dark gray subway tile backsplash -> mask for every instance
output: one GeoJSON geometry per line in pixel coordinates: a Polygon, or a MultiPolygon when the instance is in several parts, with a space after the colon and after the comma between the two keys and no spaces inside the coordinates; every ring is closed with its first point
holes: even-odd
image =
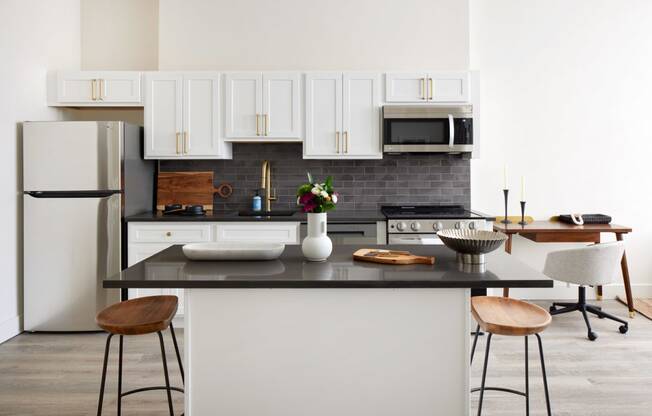
{"type": "Polygon", "coordinates": [[[216,195],[214,205],[216,210],[240,210],[250,208],[253,194],[260,187],[262,161],[266,159],[271,162],[272,176],[272,187],[276,188],[278,200],[272,203],[272,209],[296,209],[295,193],[298,185],[307,181],[306,172],[311,172],[317,179],[322,180],[329,175],[333,176],[335,189],[339,193],[338,210],[375,209],[381,205],[404,204],[460,204],[470,208],[470,160],[459,155],[438,154],[416,154],[384,155],[383,160],[316,160],[302,159],[302,144],[279,143],[275,144],[252,144],[233,144],[233,160],[169,160],[160,162],[160,171],[214,171],[215,184],[229,182],[235,190],[229,199],[223,199],[216,195]]]}

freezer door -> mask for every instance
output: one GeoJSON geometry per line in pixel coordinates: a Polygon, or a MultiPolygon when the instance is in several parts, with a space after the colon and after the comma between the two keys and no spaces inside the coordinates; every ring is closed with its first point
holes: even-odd
{"type": "Polygon", "coordinates": [[[24,326],[26,331],[86,331],[98,329],[94,320],[97,312],[107,305],[120,301],[119,289],[102,289],[103,278],[120,272],[121,230],[120,208],[121,194],[115,194],[107,197],[71,198],[39,198],[24,194],[24,326]]]}
{"type": "Polygon", "coordinates": [[[48,191],[121,190],[121,178],[122,142],[124,127],[122,122],[92,122],[24,122],[23,127],[23,170],[25,191],[48,191]]]}

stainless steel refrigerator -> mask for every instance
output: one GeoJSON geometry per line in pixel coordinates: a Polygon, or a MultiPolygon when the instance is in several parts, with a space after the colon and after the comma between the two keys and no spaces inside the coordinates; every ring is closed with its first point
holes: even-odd
{"type": "Polygon", "coordinates": [[[23,122],[24,284],[24,329],[28,331],[86,331],[98,329],[94,320],[96,313],[107,305],[120,300],[120,291],[102,289],[102,279],[121,271],[123,247],[123,216],[153,209],[154,162],[142,160],[142,131],[140,127],[121,122],[92,122],[23,122]]]}

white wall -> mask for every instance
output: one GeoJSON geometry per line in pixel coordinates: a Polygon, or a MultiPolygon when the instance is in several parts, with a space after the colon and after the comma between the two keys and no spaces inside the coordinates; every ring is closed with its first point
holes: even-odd
{"type": "MultiPolygon", "coordinates": [[[[509,214],[517,215],[521,174],[526,176],[528,213],[541,220],[560,213],[603,213],[612,215],[615,223],[632,226],[635,232],[626,238],[630,271],[635,295],[652,295],[652,258],[649,254],[652,243],[652,218],[649,214],[652,201],[649,182],[652,177],[652,111],[650,107],[652,92],[652,2],[645,0],[549,0],[542,2],[524,2],[520,0],[471,0],[471,68],[481,70],[482,128],[482,158],[472,161],[472,206],[496,213],[502,212],[502,171],[504,163],[509,163],[512,194],[509,214]]],[[[542,267],[545,254],[551,247],[520,239],[514,243],[513,253],[536,267],[542,267]]]]}
{"type": "Polygon", "coordinates": [[[466,69],[468,65],[468,0],[331,0],[327,1],[307,0],[160,0],[159,41],[159,69],[315,69],[320,70],[343,69],[408,69],[421,68],[444,69],[466,69]]]}
{"type": "Polygon", "coordinates": [[[56,119],[60,116],[59,112],[46,106],[46,72],[47,68],[78,69],[80,64],[79,0],[59,0],[55,2],[42,0],[3,0],[0,4],[0,14],[3,18],[0,28],[0,54],[2,61],[0,68],[0,141],[2,148],[0,155],[0,231],[0,343],[18,333],[21,327],[22,299],[22,202],[20,126],[21,121],[56,119]]]}
{"type": "Polygon", "coordinates": [[[155,70],[158,66],[158,0],[81,0],[81,64],[83,70],[155,70]]]}

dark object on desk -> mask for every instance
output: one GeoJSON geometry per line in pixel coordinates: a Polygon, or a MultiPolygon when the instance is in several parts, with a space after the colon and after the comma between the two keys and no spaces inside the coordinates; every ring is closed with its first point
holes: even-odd
{"type": "MultiPolygon", "coordinates": [[[[583,214],[579,217],[583,220],[583,224],[607,224],[611,223],[612,219],[610,216],[602,214],[583,214]]],[[[559,215],[559,221],[569,224],[575,224],[573,220],[571,215],[559,215]]]]}

